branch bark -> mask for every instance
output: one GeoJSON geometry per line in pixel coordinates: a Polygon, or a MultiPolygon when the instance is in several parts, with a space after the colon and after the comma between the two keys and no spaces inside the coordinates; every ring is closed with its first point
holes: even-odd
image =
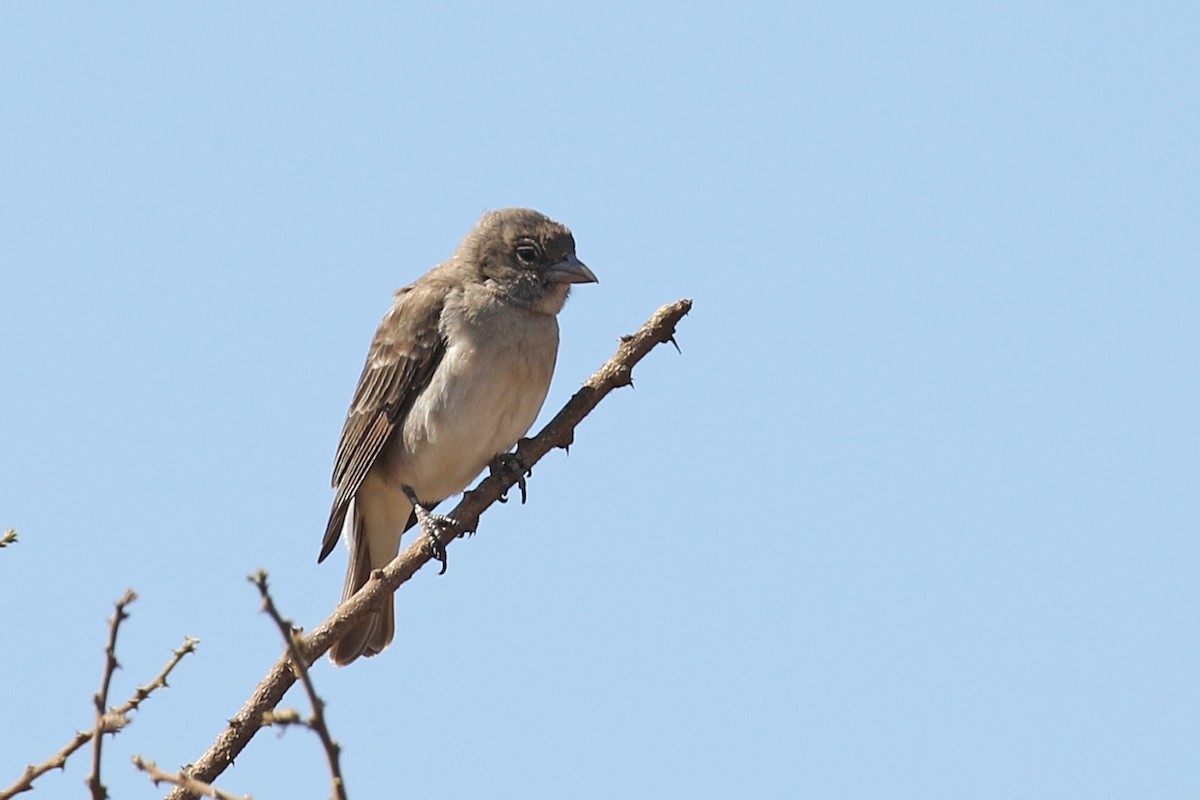
{"type": "MultiPolygon", "coordinates": [[[[622,337],[616,353],[585,382],[553,419],[533,438],[520,441],[515,454],[529,469],[554,448],[567,449],[573,441],[575,427],[614,389],[632,384],[632,368],[657,345],[674,341],[675,326],[693,307],[689,298],[659,308],[635,334],[622,337]]],[[[266,674],[247,701],[203,755],[180,774],[211,785],[264,725],[264,717],[274,709],[297,679],[289,652],[285,652],[266,674]]],[[[310,666],[372,608],[390,600],[390,595],[432,558],[427,545],[420,536],[383,569],[376,571],[362,589],[340,606],[308,635],[295,637],[310,666]]],[[[482,480],[474,489],[467,491],[449,515],[466,531],[475,531],[482,513],[518,483],[519,477],[500,471],[482,480]]],[[[183,800],[196,796],[178,787],[168,795],[168,800],[183,800]]],[[[456,536],[442,543],[449,545],[456,536]]]]}

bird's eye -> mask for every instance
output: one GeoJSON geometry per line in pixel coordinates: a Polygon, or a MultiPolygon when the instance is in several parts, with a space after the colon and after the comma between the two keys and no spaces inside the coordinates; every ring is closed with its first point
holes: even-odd
{"type": "Polygon", "coordinates": [[[519,261],[523,264],[530,265],[536,262],[538,257],[538,253],[537,248],[531,245],[521,245],[516,248],[516,254],[519,261]]]}

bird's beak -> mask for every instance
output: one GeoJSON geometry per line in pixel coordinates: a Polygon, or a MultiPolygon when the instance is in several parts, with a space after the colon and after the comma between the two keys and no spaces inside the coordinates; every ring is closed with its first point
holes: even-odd
{"type": "Polygon", "coordinates": [[[572,284],[598,282],[597,276],[582,262],[576,256],[572,254],[551,266],[548,271],[548,277],[552,282],[572,284]]]}

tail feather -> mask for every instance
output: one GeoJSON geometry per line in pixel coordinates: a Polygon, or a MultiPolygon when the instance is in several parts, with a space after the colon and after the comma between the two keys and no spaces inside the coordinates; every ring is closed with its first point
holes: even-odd
{"type": "Polygon", "coordinates": [[[337,666],[346,666],[361,656],[369,657],[379,654],[391,643],[394,633],[394,607],[390,600],[383,609],[372,611],[365,620],[346,633],[330,650],[330,658],[337,666]]]}
{"type": "MultiPolygon", "coordinates": [[[[374,656],[383,651],[392,641],[395,629],[394,601],[386,597],[381,608],[374,610],[361,622],[341,637],[330,650],[330,659],[338,666],[348,665],[361,656],[374,656]]],[[[365,533],[362,529],[362,517],[352,505],[345,524],[356,529],[343,531],[352,546],[342,598],[343,603],[356,593],[370,578],[373,568],[365,533]]]]}

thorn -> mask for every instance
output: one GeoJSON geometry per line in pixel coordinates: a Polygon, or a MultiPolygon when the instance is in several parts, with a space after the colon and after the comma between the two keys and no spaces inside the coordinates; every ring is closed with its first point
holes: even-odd
{"type": "Polygon", "coordinates": [[[675,338],[674,333],[668,336],[666,341],[673,345],[677,351],[680,355],[682,352],[678,343],[675,338]]]}

